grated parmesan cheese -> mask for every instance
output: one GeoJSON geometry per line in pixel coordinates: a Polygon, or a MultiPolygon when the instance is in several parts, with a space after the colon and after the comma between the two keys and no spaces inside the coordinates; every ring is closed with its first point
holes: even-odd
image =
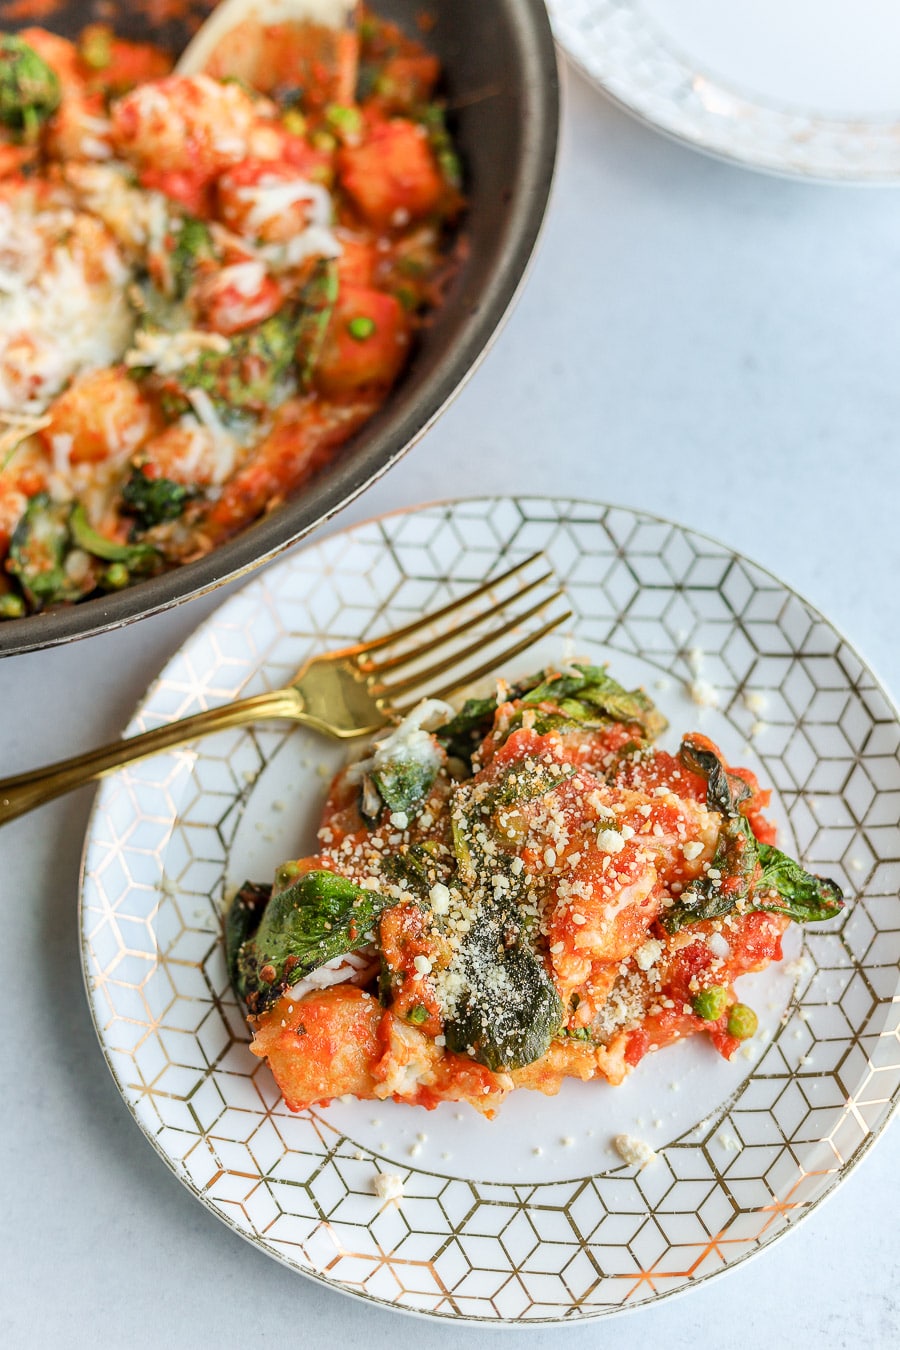
{"type": "Polygon", "coordinates": [[[649,939],[635,952],[635,960],[640,970],[646,971],[655,966],[663,952],[663,945],[658,939],[649,939]]]}
{"type": "Polygon", "coordinates": [[[695,679],[688,684],[688,691],[693,702],[697,705],[703,707],[717,707],[719,701],[717,691],[708,681],[701,679],[695,679]]]}
{"type": "Polygon", "coordinates": [[[377,1173],[373,1180],[373,1186],[374,1194],[379,1198],[388,1202],[398,1202],[404,1198],[404,1183],[402,1177],[394,1173],[377,1173]]]}
{"type": "Polygon", "coordinates": [[[619,1134],[613,1140],[614,1146],[619,1155],[627,1165],[637,1167],[641,1170],[658,1159],[658,1154],[643,1140],[627,1134],[619,1134]]]}
{"type": "Polygon", "coordinates": [[[722,960],[726,959],[731,953],[731,949],[730,945],[720,932],[711,932],[707,939],[707,946],[714,956],[722,960]]]}
{"type": "Polygon", "coordinates": [[[606,828],[599,831],[597,835],[597,844],[600,850],[608,854],[617,854],[621,852],[626,844],[622,834],[615,830],[606,828]]]}

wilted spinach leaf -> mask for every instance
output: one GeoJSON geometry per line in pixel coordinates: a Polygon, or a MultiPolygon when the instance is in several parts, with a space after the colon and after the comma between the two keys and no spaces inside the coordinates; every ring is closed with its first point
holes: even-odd
{"type": "Polygon", "coordinates": [[[407,851],[385,854],[382,863],[382,872],[390,881],[398,884],[419,901],[425,903],[436,880],[447,880],[448,868],[446,864],[437,864],[437,845],[430,841],[413,844],[407,851]]]}
{"type": "Polygon", "coordinates": [[[54,502],[46,492],[40,492],[31,498],[12,535],[7,569],[18,581],[31,608],[39,611],[44,605],[78,600],[93,588],[94,582],[90,574],[78,576],[67,571],[65,564],[73,543],[69,525],[72,508],[71,502],[54,502]]]}
{"type": "Polygon", "coordinates": [[[205,263],[215,264],[216,252],[211,232],[204,222],[194,216],[186,216],[181,219],[170,258],[175,296],[183,300],[195,279],[200,266],[205,263]]]}
{"type": "Polygon", "coordinates": [[[523,700],[526,704],[555,703],[566,716],[574,720],[588,722],[599,714],[608,719],[639,725],[648,741],[655,739],[666,727],[666,720],[658,711],[650,698],[640,689],[627,691],[611,677],[603,667],[575,664],[572,669],[578,674],[555,675],[525,694],[523,700]]]}
{"type": "Polygon", "coordinates": [[[448,1047],[460,1053],[467,1053],[493,1070],[509,1070],[529,1064],[544,1054],[565,1020],[564,1008],[539,952],[535,948],[518,902],[522,880],[503,866],[507,856],[494,830],[494,851],[489,857],[485,845],[491,842],[493,812],[553,792],[574,773],[574,765],[539,765],[527,772],[521,764],[512,766],[498,781],[487,788],[460,788],[464,808],[453,815],[453,839],[460,884],[470,893],[477,915],[457,953],[456,964],[464,986],[455,1013],[444,1026],[448,1047]],[[491,883],[498,870],[506,872],[506,890],[496,890],[491,883]]]}
{"type": "Polygon", "coordinates": [[[440,763],[439,758],[429,763],[417,757],[406,758],[399,754],[396,758],[388,761],[380,767],[374,767],[369,775],[383,802],[390,811],[408,812],[426,797],[436,778],[440,763]]]}
{"type": "MultiPolygon", "coordinates": [[[[626,691],[601,666],[575,665],[567,675],[539,672],[509,688],[509,700],[520,700],[532,710],[534,730],[540,735],[555,731],[562,733],[599,727],[612,720],[640,726],[645,744],[653,740],[666,728],[666,721],[643,690],[626,691]],[[539,708],[541,704],[553,705],[548,708],[539,708]]],[[[496,696],[467,700],[458,714],[435,732],[449,754],[471,766],[472,753],[490,732],[498,705],[496,696]]],[[[505,732],[504,740],[524,723],[521,709],[510,721],[505,732]]]]}
{"type": "Polygon", "coordinates": [[[382,911],[398,902],[363,888],[344,877],[322,870],[306,873],[294,885],[270,898],[256,933],[241,944],[236,957],[236,988],[251,1013],[258,1013],[310,972],[345,954],[369,945],[375,921],[382,911]]]}
{"type": "MultiPolygon", "coordinates": [[[[257,326],[238,332],[228,339],[227,350],[205,350],[174,373],[162,375],[150,367],[134,366],[133,373],[138,380],[146,380],[157,392],[165,415],[172,420],[192,410],[190,395],[193,389],[207,392],[217,414],[226,425],[240,428],[246,425],[247,419],[279,404],[294,388],[296,381],[295,357],[299,319],[297,306],[286,305],[257,326]]],[[[152,332],[155,325],[148,323],[147,328],[152,332]]]]}
{"type": "Polygon", "coordinates": [[[741,803],[750,798],[751,790],[744,778],[729,772],[721,759],[710,745],[693,736],[685,736],[682,742],[679,753],[680,760],[688,770],[706,779],[707,783],[707,810],[720,812],[723,816],[730,817],[738,814],[741,803]]]}
{"type": "Polygon", "coordinates": [[[466,700],[461,710],[450,721],[436,729],[435,734],[450,756],[461,760],[471,768],[471,759],[473,752],[489,733],[498,704],[496,695],[484,698],[466,700]]]}
{"type": "Polygon", "coordinates": [[[757,844],[748,820],[740,811],[740,806],[751,794],[748,784],[742,779],[728,772],[723,762],[713,749],[696,738],[688,736],[681,741],[680,758],[687,769],[707,779],[707,809],[721,813],[723,818],[709,874],[700,876],[685,888],[680,898],[662,917],[663,926],[671,933],[690,923],[724,916],[749,899],[758,869],[758,853],[757,844]]]}
{"type": "Polygon", "coordinates": [[[302,390],[308,388],[313,378],[321,353],[338,294],[338,272],[333,260],[325,259],[318,264],[300,294],[301,307],[297,335],[297,349],[299,365],[299,381],[302,390]]]}
{"type": "Polygon", "coordinates": [[[60,104],[61,94],[59,78],[51,67],[36,50],[17,35],[0,34],[0,124],[9,129],[23,132],[27,139],[35,140],[42,125],[55,111],[60,104]]]}
{"type": "Polygon", "coordinates": [[[798,863],[773,846],[759,843],[758,850],[762,872],[756,883],[754,909],[787,914],[797,922],[826,920],[832,918],[844,908],[843,894],[839,886],[831,880],[809,873],[798,863]],[[781,902],[763,903],[773,891],[778,893],[781,902]]]}
{"type": "Polygon", "coordinates": [[[459,967],[466,988],[454,1015],[444,1026],[448,1048],[457,1053],[467,1053],[493,1071],[508,1071],[525,1066],[542,1057],[566,1020],[562,1002],[538,953],[533,949],[523,928],[514,902],[508,899],[484,900],[460,954],[459,967]]]}
{"type": "Polygon", "coordinates": [[[660,921],[670,934],[689,923],[725,916],[739,906],[744,912],[763,911],[787,914],[798,921],[815,921],[833,918],[843,906],[842,893],[833,881],[813,876],[777,848],[758,842],[740,806],[753,794],[745,780],[729,771],[711,746],[698,737],[685,737],[679,754],[685,767],[707,779],[707,809],[718,811],[723,817],[710,872],[691,883],[660,921]],[[771,901],[773,890],[781,897],[781,903],[771,901]]]}
{"type": "Polygon", "coordinates": [[[230,982],[236,992],[240,992],[238,959],[241,947],[258,928],[265,907],[271,897],[272,886],[245,881],[231,902],[225,918],[225,952],[230,982]]]}
{"type": "Polygon", "coordinates": [[[159,557],[158,551],[150,545],[141,543],[129,544],[110,539],[92,528],[81,503],[76,503],[71,512],[69,526],[74,544],[94,556],[106,561],[123,563],[135,572],[145,572],[152,569],[159,557]]]}
{"type": "Polygon", "coordinates": [[[163,522],[176,519],[182,514],[188,502],[197,495],[197,490],[164,477],[149,477],[142,466],[134,466],[129,477],[122,490],[122,510],[135,517],[138,529],[147,530],[163,522]]]}

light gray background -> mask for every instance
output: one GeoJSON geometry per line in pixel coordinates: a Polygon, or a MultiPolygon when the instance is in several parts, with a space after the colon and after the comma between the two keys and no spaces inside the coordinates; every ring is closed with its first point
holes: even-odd
{"type": "MultiPolygon", "coordinates": [[[[520,491],[597,498],[651,510],[717,536],[774,571],[826,612],[898,696],[900,313],[900,191],[823,188],[758,176],[700,157],[631,122],[571,72],[558,178],[542,247],[521,302],[488,358],[450,411],[406,460],[330,528],[437,497],[520,491]]],[[[197,1204],[154,1155],[118,1097],[95,1040],[84,997],[76,941],[76,875],[92,792],[84,791],[4,828],[0,840],[4,941],[0,958],[6,1027],[2,1040],[0,1342],[11,1347],[153,1347],[344,1346],[361,1341],[374,1350],[414,1337],[423,1350],[496,1344],[496,1331],[413,1321],[316,1286],[252,1249],[197,1204]]],[[[894,1127],[830,1202],[763,1256],[685,1296],[613,1321],[511,1334],[535,1347],[693,1350],[900,1345],[897,1222],[900,1128],[894,1127]]],[[[149,680],[218,599],[211,596],[126,630],[45,653],[0,662],[0,773],[14,773],[116,736],[149,680]]]]}

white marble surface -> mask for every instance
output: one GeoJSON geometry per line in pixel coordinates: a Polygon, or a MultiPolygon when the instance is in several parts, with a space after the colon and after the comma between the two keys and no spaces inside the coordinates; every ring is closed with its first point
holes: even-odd
{"type": "MultiPolygon", "coordinates": [[[[646,508],[718,536],[778,573],[834,619],[898,697],[900,690],[897,589],[900,566],[897,355],[900,349],[900,191],[820,188],[752,175],[690,153],[635,125],[572,75],[556,190],[540,255],[518,308],[485,363],[451,410],[396,470],[335,523],[334,529],[374,513],[439,497],[509,491],[574,494],[646,508]]],[[[406,1320],[313,1285],[250,1248],[198,1205],[156,1158],[119,1099],[94,1038],[81,984],[75,920],[79,855],[92,793],[86,790],[6,827],[0,837],[5,942],[0,957],[7,1022],[2,1040],[0,1342],[8,1346],[174,1347],[365,1343],[374,1350],[414,1333],[421,1348],[495,1344],[492,1331],[406,1320]]],[[[893,1347],[900,1343],[897,1219],[900,1129],[895,1125],[828,1204],[760,1258],[686,1296],[611,1322],[529,1331],[533,1346],[698,1347],[893,1347]]],[[[148,681],[217,600],[211,598],[103,638],[0,663],[0,767],[9,774],[115,736],[148,681]]]]}

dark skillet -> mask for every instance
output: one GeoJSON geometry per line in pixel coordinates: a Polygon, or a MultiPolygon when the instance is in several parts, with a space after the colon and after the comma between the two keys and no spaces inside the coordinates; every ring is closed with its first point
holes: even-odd
{"type": "MultiPolygon", "coordinates": [[[[395,463],[439,415],[480,360],[513,301],[534,248],[547,203],[556,153],[559,91],[555,51],[542,0],[375,0],[371,7],[415,33],[415,19],[425,8],[436,18],[426,42],[443,64],[445,93],[452,110],[452,128],[464,162],[469,209],[464,226],[469,245],[467,257],[444,305],[422,335],[413,359],[384,407],[338,454],[334,461],[295,497],[204,558],[120,592],[0,625],[0,656],[28,651],[107,631],[191,598],[268,560],[335,514],[395,463]]],[[[148,15],[172,12],[175,5],[136,0],[122,5],[63,2],[52,13],[31,20],[70,36],[100,17],[128,36],[148,38],[180,50],[190,29],[181,21],[154,25],[148,15]]],[[[0,0],[0,27],[10,30],[28,24],[22,0],[0,0]]],[[[450,473],[444,486],[450,496],[457,487],[450,473]]],[[[210,6],[193,5],[194,16],[210,6]]]]}

